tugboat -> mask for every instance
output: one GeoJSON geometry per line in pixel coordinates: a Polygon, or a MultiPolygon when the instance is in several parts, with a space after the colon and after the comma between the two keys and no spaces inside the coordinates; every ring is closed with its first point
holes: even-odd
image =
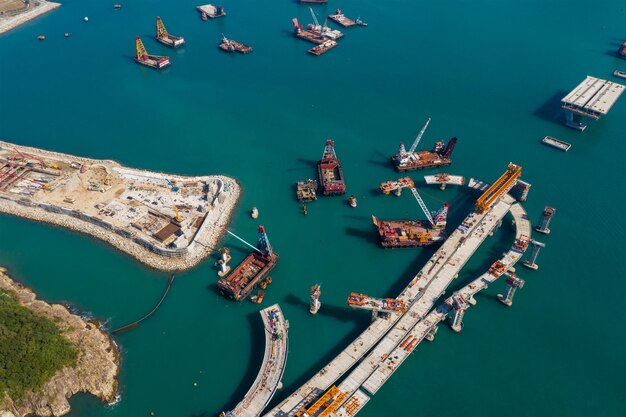
{"type": "Polygon", "coordinates": [[[359,17],[357,17],[357,19],[355,21],[356,24],[360,26],[364,26],[365,27],[369,25],[365,22],[359,17]]]}
{"type": "Polygon", "coordinates": [[[204,12],[203,13],[202,11],[201,18],[203,21],[207,21],[208,19],[208,17],[206,13],[204,12]]]}
{"type": "Polygon", "coordinates": [[[350,207],[355,208],[357,207],[357,200],[355,196],[353,195],[351,195],[348,199],[348,205],[349,203],[350,207]]]}
{"type": "Polygon", "coordinates": [[[257,207],[253,206],[251,212],[251,216],[253,219],[257,219],[259,215],[259,211],[258,211],[257,207]]]}
{"type": "Polygon", "coordinates": [[[613,74],[613,75],[617,77],[624,78],[626,79],[626,72],[621,71],[617,70],[615,70],[613,74]]]}

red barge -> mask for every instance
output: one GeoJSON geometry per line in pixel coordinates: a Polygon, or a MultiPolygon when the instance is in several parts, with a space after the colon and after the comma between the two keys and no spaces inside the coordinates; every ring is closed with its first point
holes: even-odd
{"type": "Polygon", "coordinates": [[[400,172],[414,170],[445,166],[452,164],[451,155],[458,140],[456,137],[451,138],[447,144],[442,141],[437,141],[431,151],[415,151],[430,121],[430,117],[417,137],[408,152],[402,142],[400,145],[399,152],[391,157],[391,161],[395,168],[400,172]]]}
{"type": "Polygon", "coordinates": [[[327,196],[342,195],[346,193],[346,186],[341,165],[335,153],[333,140],[329,139],[326,142],[322,158],[318,164],[318,171],[319,181],[321,185],[323,195],[327,196]]]}
{"type": "MultiPolygon", "coordinates": [[[[219,280],[217,284],[219,293],[228,298],[237,301],[241,301],[247,298],[251,293],[264,279],[275,266],[278,259],[278,254],[274,253],[270,244],[263,226],[259,226],[258,230],[257,249],[253,252],[227,276],[219,280]]],[[[268,276],[267,280],[269,284],[270,279],[268,276]]]]}

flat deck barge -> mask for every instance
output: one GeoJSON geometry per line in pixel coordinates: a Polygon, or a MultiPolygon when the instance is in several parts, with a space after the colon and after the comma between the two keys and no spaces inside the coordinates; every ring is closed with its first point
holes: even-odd
{"type": "Polygon", "coordinates": [[[452,164],[451,155],[458,140],[455,136],[446,144],[442,141],[436,142],[432,150],[428,151],[423,151],[407,152],[402,143],[399,152],[391,157],[391,161],[395,168],[400,172],[446,166],[452,164]]]}
{"type": "Polygon", "coordinates": [[[337,9],[334,14],[327,15],[329,19],[344,27],[348,27],[355,26],[356,22],[346,17],[340,9],[337,9]]]}
{"type": "Polygon", "coordinates": [[[226,12],[225,12],[223,7],[218,5],[219,6],[214,6],[211,4],[207,4],[205,5],[197,6],[197,10],[201,13],[203,13],[203,17],[205,15],[209,18],[213,19],[221,17],[226,16],[226,12]]]}
{"type": "Polygon", "coordinates": [[[259,226],[258,230],[257,249],[253,252],[227,276],[220,279],[217,284],[220,294],[235,301],[241,301],[247,298],[255,288],[269,273],[275,266],[279,256],[273,252],[263,226],[259,226]]]}
{"type": "Polygon", "coordinates": [[[314,55],[319,56],[323,54],[337,46],[338,44],[336,41],[332,40],[326,40],[326,41],[309,49],[307,52],[314,55]]]}
{"type": "Polygon", "coordinates": [[[431,245],[437,243],[442,243],[447,237],[444,228],[432,228],[428,221],[400,220],[387,221],[378,219],[374,216],[372,216],[373,223],[379,232],[380,243],[383,248],[412,248],[431,245]]]}
{"type": "Polygon", "coordinates": [[[317,35],[326,40],[333,40],[335,41],[340,39],[345,35],[341,31],[333,29],[328,28],[327,26],[308,24],[307,27],[308,31],[312,33],[317,35]]]}
{"type": "Polygon", "coordinates": [[[326,142],[322,159],[318,162],[318,174],[324,196],[343,195],[346,191],[346,187],[342,170],[341,165],[335,153],[333,140],[329,139],[326,142]]]}
{"type": "Polygon", "coordinates": [[[556,148],[564,151],[568,151],[571,147],[572,145],[568,143],[550,136],[545,136],[542,140],[543,143],[556,148]]]}
{"type": "Polygon", "coordinates": [[[219,45],[220,49],[226,52],[237,52],[245,54],[252,52],[252,47],[225,37],[223,36],[222,41],[219,45]]]}
{"type": "Polygon", "coordinates": [[[298,181],[296,185],[296,194],[298,201],[303,202],[309,202],[317,200],[317,196],[318,182],[309,178],[307,181],[298,181]]]}

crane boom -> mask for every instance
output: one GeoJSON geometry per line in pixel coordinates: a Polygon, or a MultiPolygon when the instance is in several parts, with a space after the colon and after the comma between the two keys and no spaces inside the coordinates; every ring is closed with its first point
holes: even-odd
{"type": "Polygon", "coordinates": [[[320,26],[315,14],[312,8],[313,7],[309,7],[311,14],[312,15],[315,26],[320,26]]]}
{"type": "Polygon", "coordinates": [[[430,121],[432,120],[429,117],[427,121],[419,133],[409,151],[409,153],[413,153],[417,147],[428,126],[430,121]]]}
{"type": "Polygon", "coordinates": [[[429,221],[434,227],[435,223],[427,207],[419,194],[416,189],[417,188],[411,188],[411,191],[418,202],[418,203],[429,221]]]}

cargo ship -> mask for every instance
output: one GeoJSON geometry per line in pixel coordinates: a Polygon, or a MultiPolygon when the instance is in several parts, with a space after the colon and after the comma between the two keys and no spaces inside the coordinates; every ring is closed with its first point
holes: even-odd
{"type": "Polygon", "coordinates": [[[428,220],[390,220],[392,221],[381,220],[372,215],[372,221],[378,232],[380,245],[384,248],[411,248],[425,246],[438,243],[442,243],[448,237],[445,230],[449,208],[448,202],[446,203],[436,212],[430,213],[415,188],[410,188],[428,220]]]}
{"type": "Polygon", "coordinates": [[[617,56],[623,59],[626,59],[626,42],[624,42],[618,50],[617,52],[617,56]]]}
{"type": "Polygon", "coordinates": [[[148,54],[139,36],[136,36],[136,55],[134,59],[137,63],[157,69],[161,69],[166,67],[170,65],[169,57],[165,56],[161,56],[153,55],[148,54]]]}
{"type": "Polygon", "coordinates": [[[333,140],[329,139],[326,142],[322,158],[318,164],[318,173],[319,179],[322,189],[323,195],[327,196],[342,195],[346,193],[346,188],[341,165],[335,153],[333,140]]]}
{"type": "Polygon", "coordinates": [[[417,146],[425,132],[431,119],[429,118],[412,145],[408,152],[405,148],[404,143],[400,144],[399,152],[391,157],[391,162],[396,169],[401,172],[405,171],[423,169],[450,165],[452,162],[451,155],[458,140],[456,137],[451,138],[447,144],[442,141],[437,141],[431,151],[416,151],[417,146]]]}
{"type": "Polygon", "coordinates": [[[337,46],[338,44],[336,41],[332,40],[326,40],[326,41],[309,49],[307,52],[314,55],[319,56],[323,54],[337,46]]]}
{"type": "Polygon", "coordinates": [[[219,45],[220,49],[226,52],[237,52],[245,54],[252,52],[252,47],[230,39],[228,39],[222,34],[222,41],[219,45]]]}
{"type": "Polygon", "coordinates": [[[184,45],[185,41],[183,37],[174,36],[168,33],[160,17],[157,17],[156,24],[156,40],[164,45],[176,48],[184,45]]]}
{"type": "Polygon", "coordinates": [[[274,253],[270,244],[263,226],[259,226],[258,230],[257,249],[253,252],[227,276],[220,279],[217,284],[219,293],[228,298],[237,301],[241,301],[247,298],[275,266],[278,259],[278,254],[274,253]]]}

